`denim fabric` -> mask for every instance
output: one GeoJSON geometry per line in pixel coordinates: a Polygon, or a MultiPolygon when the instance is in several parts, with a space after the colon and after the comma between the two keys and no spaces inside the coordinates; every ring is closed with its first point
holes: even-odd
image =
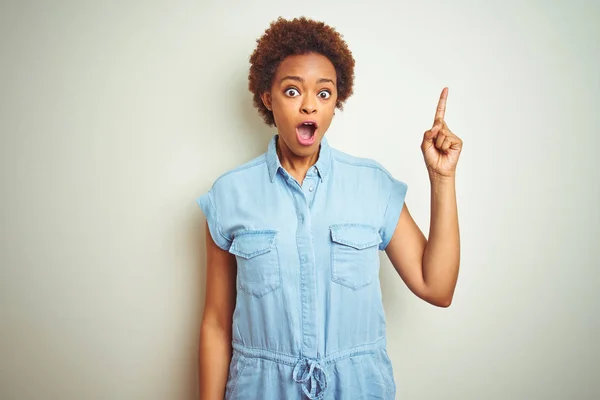
{"type": "Polygon", "coordinates": [[[219,177],[208,192],[197,199],[207,219],[211,236],[218,246],[237,257],[237,297],[232,330],[233,352],[226,389],[226,399],[394,399],[396,390],[391,363],[386,351],[385,319],[379,283],[379,252],[386,248],[394,232],[406,196],[407,184],[395,179],[376,161],[354,157],[330,147],[324,137],[321,143],[318,161],[309,169],[302,186],[282,168],[276,153],[276,134],[264,154],[219,177]]]}

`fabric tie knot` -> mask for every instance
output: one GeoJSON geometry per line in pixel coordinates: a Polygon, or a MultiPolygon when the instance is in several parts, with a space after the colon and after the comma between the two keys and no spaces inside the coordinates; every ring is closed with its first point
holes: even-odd
{"type": "Polygon", "coordinates": [[[301,358],[295,365],[293,373],[293,379],[302,385],[302,390],[309,399],[314,400],[318,400],[323,398],[327,384],[327,377],[324,369],[318,361],[305,358],[301,358]]]}

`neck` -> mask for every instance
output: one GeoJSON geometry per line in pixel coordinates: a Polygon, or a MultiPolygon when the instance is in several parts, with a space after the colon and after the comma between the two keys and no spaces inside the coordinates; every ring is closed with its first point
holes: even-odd
{"type": "Polygon", "coordinates": [[[276,148],[279,160],[283,168],[301,184],[303,181],[309,168],[313,166],[317,162],[319,155],[319,151],[309,156],[303,157],[295,154],[278,139],[276,148]]]}

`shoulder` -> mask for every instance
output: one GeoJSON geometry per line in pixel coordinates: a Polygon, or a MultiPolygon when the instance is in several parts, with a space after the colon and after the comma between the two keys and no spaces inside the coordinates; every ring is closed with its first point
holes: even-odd
{"type": "Polygon", "coordinates": [[[237,184],[251,180],[255,177],[259,176],[264,173],[265,169],[267,168],[266,163],[266,152],[254,158],[223,173],[214,180],[213,187],[226,187],[230,185],[237,184]]]}
{"type": "Polygon", "coordinates": [[[356,174],[367,174],[373,176],[373,175],[381,178],[393,181],[394,179],[391,173],[379,162],[374,159],[354,156],[336,149],[332,149],[332,157],[338,168],[356,174]]]}

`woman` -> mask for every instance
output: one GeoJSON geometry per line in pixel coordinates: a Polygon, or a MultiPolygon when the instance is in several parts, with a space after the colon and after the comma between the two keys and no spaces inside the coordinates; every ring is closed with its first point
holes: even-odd
{"type": "Polygon", "coordinates": [[[279,18],[259,40],[251,59],[249,86],[254,95],[254,104],[267,124],[278,128],[265,153],[218,178],[208,193],[197,199],[207,219],[207,289],[200,344],[200,383],[202,399],[394,399],[396,390],[391,363],[386,351],[385,322],[378,277],[380,251],[385,250],[395,269],[413,293],[435,306],[449,307],[459,273],[459,235],[455,188],[455,169],[463,143],[443,122],[448,89],[442,90],[432,128],[425,132],[421,146],[431,183],[431,229],[427,240],[413,220],[405,203],[406,184],[394,178],[376,161],[353,157],[330,147],[324,137],[335,113],[352,93],[354,59],[338,32],[323,23],[302,18],[289,21],[279,18]]]}

